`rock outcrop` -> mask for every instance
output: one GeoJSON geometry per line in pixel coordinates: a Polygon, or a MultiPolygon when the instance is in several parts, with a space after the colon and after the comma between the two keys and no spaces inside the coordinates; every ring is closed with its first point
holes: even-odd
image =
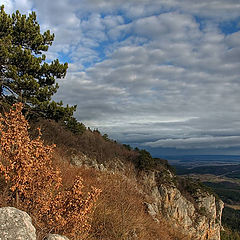
{"type": "Polygon", "coordinates": [[[93,168],[97,170],[104,171],[106,170],[105,166],[103,164],[99,164],[96,160],[96,159],[89,158],[89,157],[84,154],[80,154],[76,155],[72,155],[71,158],[70,163],[73,165],[80,167],[82,166],[89,167],[93,168]]]}
{"type": "MultiPolygon", "coordinates": [[[[4,208],[0,208],[0,240],[36,240],[36,230],[32,224],[32,221],[30,217],[27,213],[15,208],[11,207],[2,207],[4,208]]],[[[66,237],[55,234],[50,234],[44,239],[47,240],[69,240],[66,237]]]]}
{"type": "Polygon", "coordinates": [[[169,220],[176,227],[182,230],[184,234],[188,235],[190,239],[199,240],[220,240],[221,218],[223,206],[223,202],[208,192],[200,188],[193,193],[191,193],[190,200],[185,196],[180,191],[176,186],[174,177],[169,170],[169,172],[165,171],[164,173],[159,171],[149,171],[142,174],[143,185],[148,194],[152,196],[153,201],[150,203],[146,203],[148,211],[156,222],[159,216],[163,216],[169,220]]]}
{"type": "MultiPolygon", "coordinates": [[[[178,184],[176,182],[176,176],[167,168],[168,164],[164,164],[157,170],[153,170],[143,171],[137,174],[136,179],[141,182],[142,189],[138,190],[145,192],[151,201],[145,202],[146,208],[148,212],[156,222],[159,222],[162,217],[166,218],[174,227],[180,230],[185,235],[189,237],[189,239],[200,240],[220,240],[221,221],[222,211],[224,206],[223,202],[212,194],[200,187],[195,189],[194,192],[188,193],[188,196],[180,191],[178,184]]],[[[83,155],[84,156],[72,156],[72,164],[79,166],[86,166],[94,168],[101,171],[121,172],[124,174],[125,170],[124,165],[119,159],[112,159],[112,165],[105,164],[105,166],[83,155]]]]}

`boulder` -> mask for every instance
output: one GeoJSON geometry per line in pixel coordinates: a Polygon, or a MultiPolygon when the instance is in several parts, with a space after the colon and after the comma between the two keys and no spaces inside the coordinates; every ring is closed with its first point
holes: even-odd
{"type": "Polygon", "coordinates": [[[46,238],[46,240],[69,240],[67,237],[58,235],[56,234],[49,234],[46,238]]]}
{"type": "Polygon", "coordinates": [[[32,221],[30,217],[27,213],[12,207],[2,207],[4,208],[0,208],[0,240],[36,240],[36,231],[33,225],[32,226],[32,221]]]}

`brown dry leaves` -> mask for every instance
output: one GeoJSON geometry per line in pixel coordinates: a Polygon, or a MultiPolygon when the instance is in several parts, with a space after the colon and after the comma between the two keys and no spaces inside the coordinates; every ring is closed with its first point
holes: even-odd
{"type": "Polygon", "coordinates": [[[59,170],[53,167],[52,160],[52,155],[54,147],[45,145],[41,138],[41,134],[39,129],[39,135],[36,139],[31,140],[28,133],[29,125],[22,113],[22,104],[18,103],[13,106],[9,113],[5,113],[4,117],[0,115],[0,172],[4,177],[8,193],[5,200],[9,205],[17,207],[27,212],[33,216],[39,226],[46,231],[50,231],[64,234],[75,239],[80,234],[82,239],[87,235],[90,228],[90,216],[94,205],[101,191],[95,188],[88,192],[85,198],[83,192],[83,180],[78,176],[73,185],[67,189],[63,189],[62,178],[59,170]]]}

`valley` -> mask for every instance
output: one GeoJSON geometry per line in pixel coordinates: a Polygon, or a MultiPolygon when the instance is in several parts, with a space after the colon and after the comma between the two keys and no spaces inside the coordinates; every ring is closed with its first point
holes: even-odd
{"type": "Polygon", "coordinates": [[[193,179],[197,180],[202,183],[209,188],[209,190],[214,192],[224,202],[225,206],[223,211],[222,220],[223,227],[229,229],[234,232],[240,232],[240,156],[182,156],[180,157],[170,157],[169,163],[175,168],[176,174],[182,177],[193,179]]]}

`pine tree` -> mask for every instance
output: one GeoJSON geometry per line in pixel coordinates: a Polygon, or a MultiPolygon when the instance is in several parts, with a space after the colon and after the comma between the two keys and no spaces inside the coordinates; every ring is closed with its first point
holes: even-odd
{"type": "Polygon", "coordinates": [[[57,92],[58,86],[56,79],[64,78],[68,67],[68,63],[60,64],[58,58],[50,63],[46,63],[46,57],[44,54],[52,44],[55,36],[48,30],[42,34],[40,31],[40,27],[37,21],[35,12],[33,12],[27,16],[17,11],[11,15],[6,14],[4,10],[4,6],[1,6],[0,15],[0,106],[12,105],[14,103],[19,102],[23,102],[24,104],[25,113],[32,117],[44,117],[67,121],[71,118],[77,106],[69,107],[63,107],[61,102],[55,102],[51,100],[52,95],[57,92]]]}

